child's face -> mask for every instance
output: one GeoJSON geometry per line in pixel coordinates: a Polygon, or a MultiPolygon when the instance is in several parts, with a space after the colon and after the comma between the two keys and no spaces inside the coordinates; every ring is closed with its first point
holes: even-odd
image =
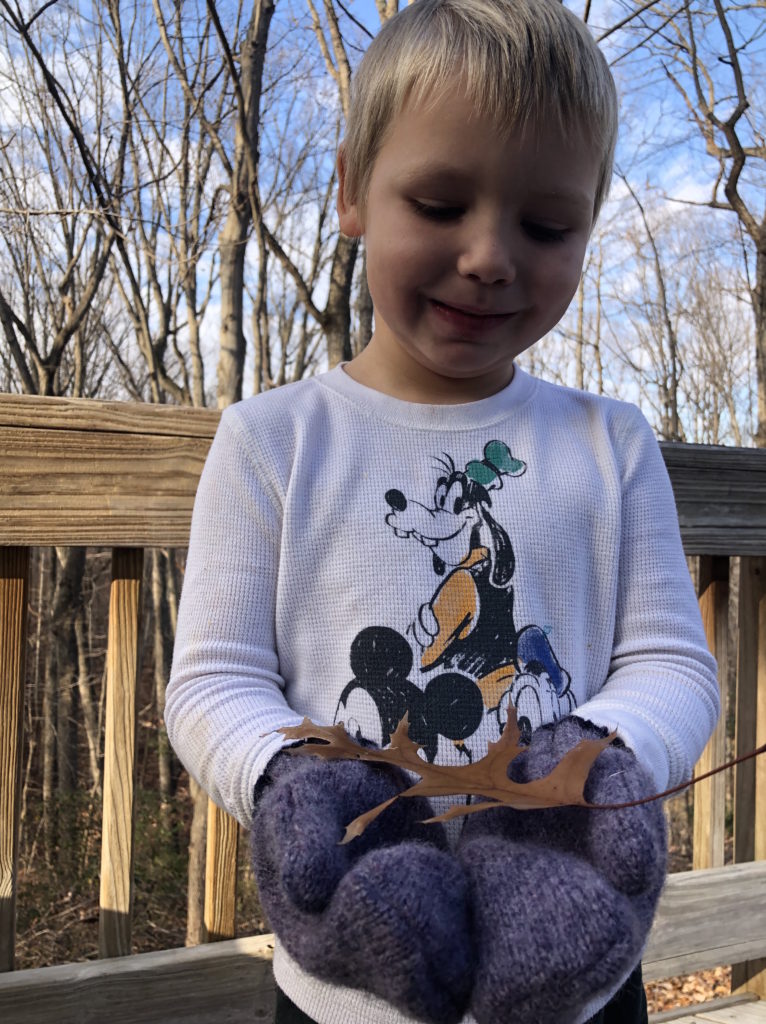
{"type": "Polygon", "coordinates": [[[341,158],[339,211],[341,230],[351,236],[365,235],[368,279],[375,312],[375,334],[360,360],[358,378],[386,392],[417,401],[467,401],[495,393],[511,380],[513,359],[547,333],[562,317],[577,288],[590,231],[601,158],[587,140],[563,143],[557,130],[531,131],[503,142],[494,123],[478,118],[463,93],[449,92],[430,105],[407,106],[391,126],[374,164],[365,207],[345,202],[341,158]]]}

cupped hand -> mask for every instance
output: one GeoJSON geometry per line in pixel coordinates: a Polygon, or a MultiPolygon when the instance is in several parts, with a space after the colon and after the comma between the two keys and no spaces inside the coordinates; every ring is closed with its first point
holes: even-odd
{"type": "Polygon", "coordinates": [[[448,850],[442,826],[420,824],[433,813],[427,801],[416,798],[397,800],[356,839],[339,846],[347,824],[356,816],[403,791],[410,784],[401,771],[358,761],[328,761],[282,753],[272,762],[257,801],[251,837],[252,858],[261,900],[272,927],[289,953],[306,971],[333,983],[366,989],[410,1015],[435,1024],[458,1024],[467,1007],[473,975],[468,884],[462,866],[448,850]]]}

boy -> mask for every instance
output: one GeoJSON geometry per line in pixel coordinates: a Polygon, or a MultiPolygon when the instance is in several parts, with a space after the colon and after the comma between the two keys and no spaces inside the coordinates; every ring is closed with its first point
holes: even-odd
{"type": "Polygon", "coordinates": [[[181,758],[215,800],[252,830],[253,860],[261,897],[277,937],[278,1023],[401,1024],[407,1020],[493,1024],[632,1024],[647,1018],[638,964],[664,876],[664,824],[658,802],[618,811],[482,812],[449,827],[419,824],[442,804],[397,800],[360,839],[337,845],[351,818],[405,788],[403,775],[378,765],[289,757],[278,729],[309,717],[318,724],[339,721],[359,740],[384,745],[405,713],[425,759],[460,765],[483,756],[514,706],[529,748],[509,768],[517,781],[542,776],[580,739],[619,733],[592,768],[585,794],[593,802],[623,804],[688,777],[718,715],[717,684],[681,547],[672,494],[652,432],[635,407],[535,381],[513,361],[556,324],[576,290],[589,235],[609,184],[616,127],[615,89],[605,62],[580,22],[554,0],[419,0],[391,19],[370,47],[355,78],[353,107],[338,161],[340,228],[365,240],[376,327],[368,347],[347,366],[236,405],[225,411],[198,489],[166,714],[169,735],[181,758]]]}

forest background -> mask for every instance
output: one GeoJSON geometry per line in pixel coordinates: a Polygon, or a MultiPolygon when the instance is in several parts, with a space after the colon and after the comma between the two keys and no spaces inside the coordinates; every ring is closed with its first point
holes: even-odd
{"type": "MultiPolygon", "coordinates": [[[[372,333],[373,313],[365,278],[365,247],[339,235],[334,214],[334,156],[348,110],[351,75],[373,33],[399,6],[398,0],[88,0],[0,0],[0,391],[220,408],[249,395],[319,372],[361,351],[372,333]]],[[[662,440],[766,447],[766,60],[766,0],[566,0],[603,46],[620,91],[622,124],[611,196],[593,233],[579,291],[563,322],[519,361],[542,378],[638,402],[662,440]]],[[[22,814],[18,957],[20,968],[96,956],[106,630],[110,553],[95,549],[36,549],[32,568],[22,814]]],[[[169,750],[162,718],[185,552],[155,549],[147,558],[139,724],[139,758],[134,949],[140,951],[201,941],[206,799],[169,750]]],[[[688,864],[691,793],[671,803],[675,867],[688,864]]],[[[245,863],[238,905],[240,934],[265,927],[245,863]]],[[[736,623],[736,563],[730,616],[736,623]]]]}

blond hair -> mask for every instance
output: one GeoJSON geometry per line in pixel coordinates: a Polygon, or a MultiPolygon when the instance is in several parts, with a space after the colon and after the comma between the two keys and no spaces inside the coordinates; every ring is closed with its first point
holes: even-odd
{"type": "Polygon", "coordinates": [[[553,122],[564,138],[583,131],[602,155],[594,212],[595,218],[609,189],[617,131],[617,102],[615,86],[607,63],[584,24],[558,0],[417,0],[388,21],[373,40],[353,78],[351,104],[343,146],[346,199],[364,207],[373,165],[390,125],[407,101],[421,102],[461,82],[479,115],[495,121],[503,134],[553,122]]]}

